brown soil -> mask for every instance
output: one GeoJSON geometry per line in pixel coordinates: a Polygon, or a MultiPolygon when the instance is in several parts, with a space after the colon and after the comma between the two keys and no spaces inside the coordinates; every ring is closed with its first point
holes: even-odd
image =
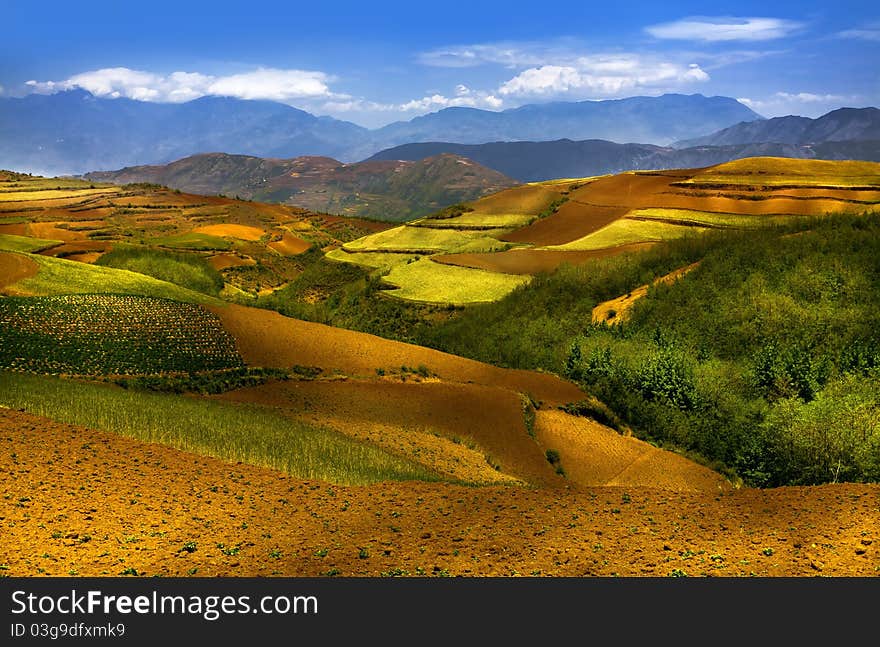
{"type": "Polygon", "coordinates": [[[529,243],[540,246],[563,244],[583,237],[607,225],[625,215],[630,209],[625,206],[597,206],[570,201],[562,205],[553,215],[537,220],[530,225],[500,237],[504,241],[520,243],[529,243]]]}
{"type": "Polygon", "coordinates": [[[307,241],[301,238],[285,233],[280,241],[276,241],[268,244],[268,247],[284,255],[298,255],[310,249],[312,245],[307,241]]]}
{"type": "Polygon", "coordinates": [[[0,252],[0,288],[12,285],[22,280],[35,275],[39,268],[36,263],[24,255],[20,254],[5,252],[0,252]]]}
{"type": "Polygon", "coordinates": [[[571,416],[561,411],[548,410],[536,412],[535,430],[537,439],[548,449],[554,449],[560,453],[560,463],[569,481],[574,484],[592,486],[601,485],[635,487],[652,487],[685,492],[717,492],[730,489],[730,484],[717,473],[672,452],[660,449],[632,437],[623,436],[615,431],[588,419],[571,416]]]}
{"type": "Polygon", "coordinates": [[[248,365],[283,368],[298,365],[318,366],[329,372],[336,370],[348,375],[375,376],[377,368],[398,369],[402,366],[416,368],[422,364],[443,380],[494,386],[530,395],[534,399],[552,405],[576,401],[583,397],[582,391],[573,384],[550,374],[500,368],[423,347],[388,340],[367,334],[289,318],[271,311],[230,304],[212,309],[221,319],[225,328],[235,337],[239,351],[248,365]]]}
{"type": "MultiPolygon", "coordinates": [[[[385,380],[362,380],[295,382],[280,382],[224,394],[223,399],[281,407],[299,417],[332,427],[348,435],[360,437],[363,426],[380,427],[386,432],[379,444],[395,453],[407,455],[400,443],[413,431],[437,434],[451,441],[458,441],[483,456],[482,465],[494,464],[502,472],[532,484],[563,485],[563,480],[555,474],[538,443],[528,435],[524,421],[521,398],[514,392],[506,389],[474,384],[445,383],[437,380],[416,382],[411,376],[406,382],[385,380]]],[[[410,452],[408,457],[436,470],[435,455],[425,456],[420,452],[410,452]]],[[[406,444],[417,447],[418,443],[410,441],[406,444]]]]}
{"type": "Polygon", "coordinates": [[[241,257],[235,254],[229,253],[221,253],[210,257],[208,261],[211,266],[218,271],[232,267],[251,265],[255,265],[257,263],[254,259],[247,257],[241,257]]]}
{"type": "Polygon", "coordinates": [[[86,235],[84,232],[74,231],[56,226],[63,223],[55,222],[35,222],[28,225],[31,236],[38,238],[68,242],[86,240],[86,235]]]}
{"type": "MultiPolygon", "coordinates": [[[[629,293],[608,301],[600,303],[593,308],[591,318],[593,323],[605,323],[609,325],[615,325],[625,320],[635,303],[648,294],[649,285],[643,285],[634,289],[629,293]]],[[[670,285],[693,270],[699,265],[699,261],[685,267],[679,268],[655,280],[652,285],[666,284],[670,285]]]]}
{"type": "Polygon", "coordinates": [[[221,461],[52,421],[11,410],[0,410],[0,481],[6,502],[0,510],[0,560],[6,575],[120,575],[129,568],[145,576],[289,576],[410,574],[466,575],[666,576],[672,574],[736,576],[876,576],[880,567],[880,486],[857,484],[701,493],[675,492],[639,487],[595,487],[582,490],[538,489],[511,486],[469,487],[409,482],[347,487],[298,480],[270,470],[221,461]],[[182,549],[193,541],[193,553],[182,549]]]}
{"type": "Polygon", "coordinates": [[[112,243],[107,241],[98,241],[82,240],[80,241],[70,242],[44,250],[40,253],[41,255],[66,258],[73,260],[83,260],[75,257],[88,257],[96,259],[108,251],[112,250],[112,243]]]}
{"type": "Polygon", "coordinates": [[[509,274],[524,274],[531,275],[541,272],[551,272],[566,263],[577,265],[585,263],[595,259],[613,256],[623,253],[641,251],[649,248],[655,243],[638,243],[597,250],[566,251],[560,250],[516,249],[495,253],[450,254],[433,256],[432,260],[439,263],[468,267],[509,274]]]}
{"type": "Polygon", "coordinates": [[[257,241],[266,233],[260,228],[251,226],[236,224],[215,224],[198,227],[193,230],[193,233],[200,234],[223,237],[230,237],[250,241],[257,241]]]}

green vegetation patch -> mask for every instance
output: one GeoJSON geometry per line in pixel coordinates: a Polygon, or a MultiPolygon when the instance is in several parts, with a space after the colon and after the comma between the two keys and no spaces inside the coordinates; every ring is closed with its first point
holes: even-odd
{"type": "Polygon", "coordinates": [[[440,480],[439,476],[422,466],[316,425],[289,419],[272,410],[255,406],[235,405],[211,400],[117,389],[59,379],[0,372],[0,402],[3,406],[19,408],[69,424],[76,424],[149,442],[161,443],[183,450],[214,456],[227,461],[239,461],[283,471],[298,478],[357,485],[392,480],[440,480]]]}
{"type": "Polygon", "coordinates": [[[190,232],[188,233],[150,239],[148,242],[165,247],[176,249],[184,249],[198,251],[225,251],[232,248],[233,243],[223,238],[206,234],[194,233],[190,232]]]}
{"type": "Polygon", "coordinates": [[[0,234],[0,251],[6,251],[26,253],[32,253],[41,251],[62,244],[62,241],[6,234],[0,234]]]}
{"type": "Polygon", "coordinates": [[[63,259],[34,255],[29,258],[39,265],[38,273],[17,283],[16,288],[38,296],[65,294],[93,294],[98,293],[121,294],[135,294],[192,303],[217,304],[223,303],[218,300],[173,284],[131,271],[92,265],[63,259]]]}
{"type": "Polygon", "coordinates": [[[398,288],[387,292],[387,294],[403,299],[429,303],[439,303],[459,305],[495,301],[505,296],[518,287],[530,282],[530,277],[502,274],[475,269],[439,264],[427,258],[423,258],[413,262],[397,265],[384,277],[386,281],[398,288]]]}
{"type": "Polygon", "coordinates": [[[113,250],[103,255],[97,260],[96,265],[128,270],[146,275],[196,291],[217,296],[224,285],[224,280],[221,274],[210,266],[204,258],[199,255],[140,247],[116,246],[113,250]]]}
{"type": "Polygon", "coordinates": [[[243,362],[236,349],[234,338],[223,328],[217,316],[198,305],[131,295],[100,294],[41,297],[9,297],[0,299],[0,368],[37,373],[90,375],[129,375],[218,370],[242,366],[243,362]]]}

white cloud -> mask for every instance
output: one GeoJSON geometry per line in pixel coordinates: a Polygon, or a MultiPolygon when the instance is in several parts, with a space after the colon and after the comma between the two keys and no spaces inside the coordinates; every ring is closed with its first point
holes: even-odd
{"type": "Polygon", "coordinates": [[[477,108],[500,109],[503,104],[503,100],[490,93],[480,92],[474,92],[461,85],[456,90],[463,88],[468,92],[451,98],[440,94],[435,94],[398,105],[397,109],[406,112],[425,112],[450,107],[472,107],[477,108]]]}
{"type": "Polygon", "coordinates": [[[649,90],[709,80],[709,75],[697,64],[683,64],[632,54],[582,56],[569,65],[547,65],[527,69],[501,85],[497,93],[503,96],[554,96],[573,94],[583,97],[606,97],[639,90],[649,90]]]}
{"type": "Polygon", "coordinates": [[[863,27],[846,30],[842,31],[837,34],[840,37],[844,38],[865,40],[874,41],[880,41],[880,22],[872,23],[863,27]]]}
{"type": "Polygon", "coordinates": [[[142,101],[182,103],[206,95],[228,96],[244,99],[263,99],[284,102],[301,99],[345,97],[331,92],[328,84],[334,79],[320,71],[289,70],[260,68],[250,72],[224,76],[214,76],[180,71],[164,75],[121,67],[90,71],[75,75],[64,81],[28,81],[26,85],[34,92],[50,93],[77,88],[82,88],[99,97],[114,98],[123,97],[142,101]]]}
{"type": "Polygon", "coordinates": [[[656,38],[714,42],[727,41],[759,41],[783,38],[803,27],[803,23],[785,19],[762,17],[690,17],[679,20],[650,26],[644,30],[656,38]]]}
{"type": "Polygon", "coordinates": [[[862,102],[862,98],[857,95],[819,94],[807,92],[792,93],[781,91],[762,99],[738,98],[737,100],[765,116],[770,117],[792,115],[798,115],[812,117],[817,117],[837,108],[849,106],[856,106],[862,102]]]}
{"type": "Polygon", "coordinates": [[[537,43],[519,42],[504,42],[444,47],[419,54],[417,61],[427,66],[459,68],[472,67],[485,64],[496,64],[512,67],[539,65],[564,55],[565,47],[537,43]]]}

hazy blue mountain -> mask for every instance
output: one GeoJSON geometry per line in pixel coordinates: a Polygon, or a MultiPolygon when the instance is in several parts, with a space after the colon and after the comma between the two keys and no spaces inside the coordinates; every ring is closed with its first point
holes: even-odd
{"type": "Polygon", "coordinates": [[[707,136],[683,140],[674,145],[683,148],[697,146],[720,146],[770,142],[797,145],[819,144],[824,142],[880,140],[880,109],[871,107],[862,109],[844,108],[832,111],[816,119],[796,116],[788,116],[736,124],[707,136]]]}
{"type": "Polygon", "coordinates": [[[603,139],[619,143],[635,142],[649,144],[666,145],[695,133],[707,134],[735,123],[761,119],[759,115],[733,98],[696,95],[667,94],[656,97],[635,97],[617,100],[549,103],[528,105],[499,112],[492,112],[468,108],[449,108],[404,122],[394,123],[375,131],[373,140],[392,145],[415,142],[449,142],[475,144],[496,141],[530,141],[603,139]]]}
{"type": "Polygon", "coordinates": [[[570,177],[582,177],[633,170],[692,168],[708,166],[746,157],[765,156],[830,159],[834,160],[853,159],[880,161],[880,140],[864,141],[826,142],[814,145],[799,145],[763,142],[726,146],[700,146],[681,149],[639,144],[620,144],[599,140],[573,141],[565,139],[545,142],[499,142],[475,145],[433,142],[401,145],[378,153],[369,160],[416,160],[444,153],[449,153],[462,156],[524,182],[570,177]]]}
{"type": "Polygon", "coordinates": [[[30,170],[44,174],[80,173],[98,169],[112,169],[134,164],[163,163],[198,152],[219,151],[267,156],[286,156],[290,152],[300,155],[339,155],[367,136],[368,130],[354,124],[325,117],[321,118],[280,103],[217,97],[206,97],[180,104],[161,104],[122,99],[100,99],[80,89],[54,94],[0,99],[0,166],[20,170],[30,170]]]}
{"type": "Polygon", "coordinates": [[[666,144],[677,139],[707,134],[759,116],[732,98],[674,94],[603,101],[539,104],[498,112],[464,108],[451,108],[371,131],[351,123],[314,115],[280,103],[217,97],[206,97],[182,104],[157,104],[124,99],[101,99],[79,89],[50,95],[31,95],[21,98],[0,98],[0,167],[50,174],[77,173],[146,164],[161,164],[194,154],[218,151],[264,157],[328,156],[347,162],[360,160],[391,146],[418,141],[448,141],[460,143],[599,138],[624,143],[666,144]]]}

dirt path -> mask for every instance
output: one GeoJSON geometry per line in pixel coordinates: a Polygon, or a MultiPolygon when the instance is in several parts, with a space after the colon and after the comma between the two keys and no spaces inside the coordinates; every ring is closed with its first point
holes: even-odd
{"type": "MultiPolygon", "coordinates": [[[[634,304],[640,299],[647,295],[650,285],[644,285],[636,288],[629,293],[608,301],[600,303],[592,310],[592,323],[605,323],[609,325],[615,325],[625,320],[634,304]]],[[[666,284],[670,285],[696,268],[700,262],[696,262],[685,267],[679,268],[655,280],[652,285],[666,284]]]]}
{"type": "Polygon", "coordinates": [[[594,487],[583,491],[547,490],[505,486],[473,487],[419,483],[388,483],[365,487],[344,487],[294,479],[270,470],[221,461],[51,421],[15,411],[0,409],[0,478],[5,500],[0,508],[0,562],[6,575],[157,575],[174,576],[465,575],[666,576],[674,574],[721,576],[877,576],[880,571],[880,486],[860,484],[683,494],[651,488],[594,487]]]}

